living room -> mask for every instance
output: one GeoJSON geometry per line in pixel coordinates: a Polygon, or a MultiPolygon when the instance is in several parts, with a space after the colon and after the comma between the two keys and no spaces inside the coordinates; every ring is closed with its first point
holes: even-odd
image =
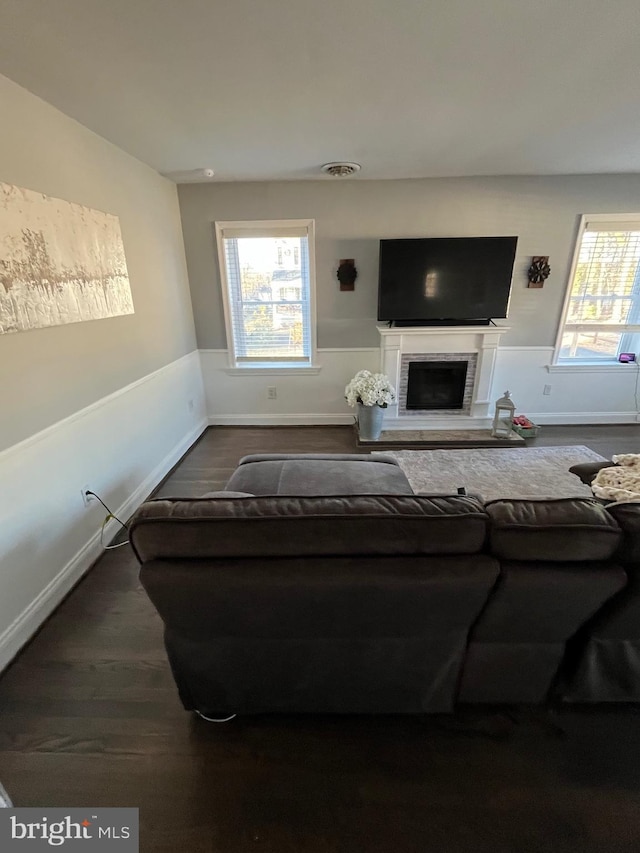
{"type": "MultiPolygon", "coordinates": [[[[517,406],[556,444],[587,445],[602,455],[639,451],[637,363],[557,363],[557,345],[582,217],[626,216],[640,212],[640,163],[637,158],[636,5],[620,1],[618,14],[588,1],[568,9],[495,1],[481,11],[471,3],[399,4],[328,4],[305,19],[302,9],[284,0],[264,15],[236,3],[209,10],[195,2],[156,5],[150,2],[41,4],[23,0],[0,8],[1,183],[119,217],[134,312],[101,320],[53,325],[0,336],[0,478],[0,667],[7,668],[75,586],[94,566],[116,566],[119,551],[103,552],[121,526],[96,500],[86,503],[86,490],[95,491],[117,517],[127,520],[210,426],[213,454],[193,450],[187,484],[175,476],[165,484],[193,496],[224,487],[240,457],[251,452],[353,452],[353,412],[344,399],[344,387],[359,369],[380,370],[382,341],[377,314],[379,241],[392,238],[518,236],[509,307],[487,395],[491,407],[508,387],[517,406]],[[309,369],[244,370],[231,359],[214,223],[297,221],[314,221],[315,319],[309,369]],[[322,164],[342,156],[362,165],[358,174],[341,179],[320,172],[322,164]],[[529,287],[528,266],[538,256],[549,257],[551,272],[541,287],[529,287]],[[358,274],[352,290],[342,289],[336,273],[342,259],[353,259],[358,274]],[[304,138],[292,131],[293,115],[304,116],[304,138]],[[249,59],[237,69],[238,44],[249,59]],[[288,46],[276,59],[272,43],[288,46]]],[[[23,733],[29,743],[13,765],[6,749],[0,775],[17,805],[87,805],[69,778],[88,771],[84,763],[68,763],[66,795],[39,803],[25,795],[30,778],[55,766],[56,749],[33,745],[38,733],[23,733]]],[[[345,831],[314,847],[274,830],[267,843],[280,849],[367,849],[345,831]]],[[[60,701],[47,731],[63,737],[72,716],[73,683],[36,702],[60,701]]],[[[396,720],[387,731],[374,720],[365,724],[392,750],[414,738],[396,720]]],[[[95,710],[93,737],[124,737],[95,710]]],[[[124,804],[106,781],[98,805],[124,804]]],[[[319,735],[294,722],[302,750],[319,735]]],[[[216,787],[219,805],[240,816],[240,806],[216,787]]],[[[25,711],[9,694],[2,708],[8,719],[25,711]]],[[[54,617],[78,618],[72,595],[54,617]]],[[[171,778],[195,783],[185,759],[171,778]]],[[[98,698],[111,677],[105,662],[103,680],[92,683],[98,698]]],[[[354,760],[365,781],[368,767],[359,753],[354,760]]],[[[90,634],[105,619],[81,620],[90,634]]],[[[602,849],[587,832],[582,849],[602,849]]],[[[190,849],[211,849],[194,833],[190,849]]],[[[267,752],[268,731],[253,735],[267,752]]],[[[215,771],[201,767],[203,785],[215,771]]],[[[129,583],[132,563],[119,570],[129,583]]],[[[123,775],[126,762],[107,771],[123,775]]]]}

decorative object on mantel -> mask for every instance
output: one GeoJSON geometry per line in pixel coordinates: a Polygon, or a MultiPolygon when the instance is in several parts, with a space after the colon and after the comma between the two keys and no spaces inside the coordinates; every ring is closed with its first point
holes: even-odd
{"type": "Polygon", "coordinates": [[[380,373],[374,374],[367,370],[360,370],[345,388],[345,397],[349,406],[357,406],[358,413],[357,420],[360,437],[366,440],[376,440],[380,437],[385,409],[391,403],[395,401],[395,390],[387,376],[380,373]]]}
{"type": "Polygon", "coordinates": [[[515,406],[510,395],[510,391],[504,391],[504,396],[496,402],[494,419],[493,420],[492,435],[495,437],[506,437],[512,432],[513,422],[515,411],[515,406]]]}
{"type": "Polygon", "coordinates": [[[119,221],[117,217],[82,205],[0,182],[0,335],[56,325],[100,319],[134,313],[133,303],[119,221]]]}
{"type": "Polygon", "coordinates": [[[546,279],[550,276],[551,269],[548,262],[550,256],[533,256],[528,272],[528,288],[542,288],[546,279]]]}
{"type": "Polygon", "coordinates": [[[337,272],[337,277],[340,283],[340,291],[353,291],[355,286],[355,282],[358,274],[355,265],[354,259],[341,259],[337,272]]]}

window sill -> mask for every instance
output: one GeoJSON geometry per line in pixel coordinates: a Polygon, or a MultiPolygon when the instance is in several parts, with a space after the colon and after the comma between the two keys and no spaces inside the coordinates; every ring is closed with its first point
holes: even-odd
{"type": "Polygon", "coordinates": [[[593,363],[559,364],[552,364],[546,365],[547,372],[552,373],[577,373],[581,372],[588,373],[610,373],[616,371],[628,370],[632,368],[638,369],[638,362],[621,363],[617,362],[609,362],[605,364],[593,363]]]}
{"type": "Polygon", "coordinates": [[[252,365],[229,367],[225,368],[226,373],[232,375],[297,375],[318,375],[322,369],[319,365],[313,366],[306,365],[294,366],[289,365],[287,366],[278,367],[272,364],[267,364],[263,366],[252,365]]]}

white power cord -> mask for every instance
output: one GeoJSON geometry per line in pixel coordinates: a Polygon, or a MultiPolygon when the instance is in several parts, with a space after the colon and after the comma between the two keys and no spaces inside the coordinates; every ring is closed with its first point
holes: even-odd
{"type": "MultiPolygon", "coordinates": [[[[116,518],[110,513],[105,519],[103,523],[101,528],[100,539],[100,544],[104,550],[110,550],[118,548],[129,544],[129,540],[113,545],[105,545],[103,539],[104,541],[104,531],[107,524],[112,518],[118,521],[120,520],[116,518]]],[[[122,525],[125,530],[127,525],[122,525]]]]}
{"type": "Polygon", "coordinates": [[[227,717],[223,718],[212,718],[205,715],[196,709],[194,709],[196,714],[201,718],[208,722],[221,723],[227,722],[233,719],[237,716],[235,713],[227,717]]]}
{"type": "Polygon", "coordinates": [[[112,518],[120,524],[123,529],[127,530],[127,525],[117,517],[100,497],[98,494],[88,489],[85,494],[94,496],[109,513],[103,522],[100,533],[100,544],[104,550],[110,550],[124,546],[129,544],[129,540],[113,545],[104,545],[104,531],[107,524],[112,518]]]}

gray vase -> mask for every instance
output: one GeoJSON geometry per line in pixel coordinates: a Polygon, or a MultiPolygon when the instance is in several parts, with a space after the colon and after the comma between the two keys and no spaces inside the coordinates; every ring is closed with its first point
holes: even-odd
{"type": "Polygon", "coordinates": [[[358,418],[359,438],[365,440],[375,440],[379,439],[382,429],[384,414],[384,410],[380,405],[367,406],[358,402],[357,406],[358,410],[358,418]]]}

